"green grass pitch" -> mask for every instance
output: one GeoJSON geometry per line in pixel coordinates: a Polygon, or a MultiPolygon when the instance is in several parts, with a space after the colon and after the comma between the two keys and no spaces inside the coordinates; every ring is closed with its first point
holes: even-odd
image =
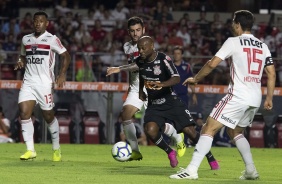
{"type": "Polygon", "coordinates": [[[25,145],[21,143],[13,144],[0,144],[0,184],[58,184],[112,184],[151,184],[182,183],[211,184],[255,183],[257,184],[282,183],[282,149],[263,149],[253,148],[252,152],[257,169],[260,175],[260,179],[255,181],[240,181],[238,178],[244,168],[243,162],[236,148],[223,148],[213,147],[212,151],[221,166],[220,170],[211,171],[206,159],[202,162],[199,171],[199,178],[197,181],[193,180],[173,180],[168,178],[168,176],[177,172],[180,167],[186,167],[191,158],[193,148],[188,148],[184,156],[179,159],[179,164],[177,168],[171,168],[166,154],[156,146],[142,146],[141,150],[144,157],[142,161],[122,162],[118,162],[113,159],[111,155],[111,151],[112,145],[94,145],[72,144],[61,144],[63,158],[62,162],[55,163],[51,161],[52,157],[52,150],[50,144],[36,144],[37,158],[32,161],[20,161],[19,156],[25,151],[25,145]]]}

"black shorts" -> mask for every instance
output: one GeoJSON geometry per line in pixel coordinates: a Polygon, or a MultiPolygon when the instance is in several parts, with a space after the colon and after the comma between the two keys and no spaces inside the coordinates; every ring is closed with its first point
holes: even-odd
{"type": "Polygon", "coordinates": [[[168,120],[174,122],[174,125],[177,132],[182,132],[183,128],[187,127],[188,126],[194,126],[195,122],[186,106],[177,96],[170,95],[160,99],[154,100],[153,102],[149,103],[148,107],[145,112],[144,121],[144,123],[152,122],[156,122],[160,128],[162,128],[168,120]]]}

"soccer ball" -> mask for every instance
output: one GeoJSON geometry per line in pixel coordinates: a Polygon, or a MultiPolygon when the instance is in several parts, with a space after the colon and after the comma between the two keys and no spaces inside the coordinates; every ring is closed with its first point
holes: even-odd
{"type": "Polygon", "coordinates": [[[113,145],[112,150],[112,155],[115,160],[122,162],[126,161],[131,157],[132,151],[131,146],[125,142],[120,141],[113,145]]]}

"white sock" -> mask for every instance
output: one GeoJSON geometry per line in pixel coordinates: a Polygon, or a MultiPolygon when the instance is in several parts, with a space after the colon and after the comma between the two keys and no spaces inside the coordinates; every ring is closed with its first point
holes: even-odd
{"type": "Polygon", "coordinates": [[[241,134],[240,134],[235,137],[234,136],[234,141],[244,161],[246,167],[246,171],[249,172],[251,172],[255,170],[254,162],[253,161],[251,152],[250,147],[250,145],[246,138],[241,134]]]}
{"type": "Polygon", "coordinates": [[[182,140],[182,138],[180,134],[177,134],[177,132],[175,128],[170,124],[169,123],[165,123],[165,127],[164,134],[165,134],[170,137],[174,139],[173,140],[177,143],[181,142],[182,140]]]}
{"type": "Polygon", "coordinates": [[[136,129],[133,122],[131,121],[133,120],[127,120],[122,122],[124,131],[126,138],[130,145],[132,149],[132,150],[140,152],[138,144],[138,140],[136,136],[136,129]]]}
{"type": "Polygon", "coordinates": [[[188,170],[193,172],[197,172],[200,165],[202,161],[205,156],[210,150],[212,145],[213,139],[210,135],[204,134],[200,136],[200,137],[193,153],[192,159],[190,163],[187,168],[188,170]]]}
{"type": "Polygon", "coordinates": [[[50,132],[52,140],[52,146],[53,150],[56,150],[60,148],[59,139],[59,125],[57,120],[56,117],[55,117],[53,121],[49,124],[48,123],[48,128],[50,132]]]}
{"type": "Polygon", "coordinates": [[[34,139],[33,141],[34,129],[33,123],[31,119],[31,118],[27,120],[21,120],[21,125],[23,138],[27,148],[27,150],[34,151],[35,151],[34,148],[34,139]]]}

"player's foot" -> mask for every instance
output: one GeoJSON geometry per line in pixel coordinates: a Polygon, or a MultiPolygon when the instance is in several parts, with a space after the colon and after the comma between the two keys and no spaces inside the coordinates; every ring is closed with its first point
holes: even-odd
{"type": "Polygon", "coordinates": [[[209,164],[211,168],[211,170],[219,170],[220,168],[218,163],[215,159],[215,161],[209,162],[209,164]]]}
{"type": "Polygon", "coordinates": [[[259,175],[256,169],[254,171],[250,172],[248,172],[244,170],[242,173],[243,175],[239,177],[239,179],[244,180],[254,180],[259,179],[259,175]]]}
{"type": "Polygon", "coordinates": [[[133,149],[131,156],[128,161],[132,161],[135,160],[139,161],[143,159],[143,157],[141,153],[137,151],[134,151],[133,149]]]}
{"type": "Polygon", "coordinates": [[[178,161],[176,156],[177,154],[175,150],[173,150],[168,154],[168,158],[170,161],[171,168],[172,166],[173,168],[177,166],[178,165],[178,161]]]}
{"type": "Polygon", "coordinates": [[[56,162],[61,161],[61,156],[62,158],[61,153],[61,152],[60,148],[56,150],[52,150],[54,151],[53,154],[53,161],[56,162]]]}
{"type": "Polygon", "coordinates": [[[182,140],[178,143],[177,143],[176,147],[177,145],[177,153],[179,157],[181,157],[185,154],[186,148],[186,146],[184,142],[184,133],[180,133],[182,140]]]}
{"type": "Polygon", "coordinates": [[[196,173],[189,172],[188,169],[180,168],[181,170],[177,172],[178,173],[169,176],[169,178],[174,179],[182,179],[197,180],[198,178],[198,174],[196,173]]]}
{"type": "Polygon", "coordinates": [[[20,156],[20,159],[23,160],[27,160],[36,158],[37,155],[35,151],[27,150],[24,154],[20,156]]]}

